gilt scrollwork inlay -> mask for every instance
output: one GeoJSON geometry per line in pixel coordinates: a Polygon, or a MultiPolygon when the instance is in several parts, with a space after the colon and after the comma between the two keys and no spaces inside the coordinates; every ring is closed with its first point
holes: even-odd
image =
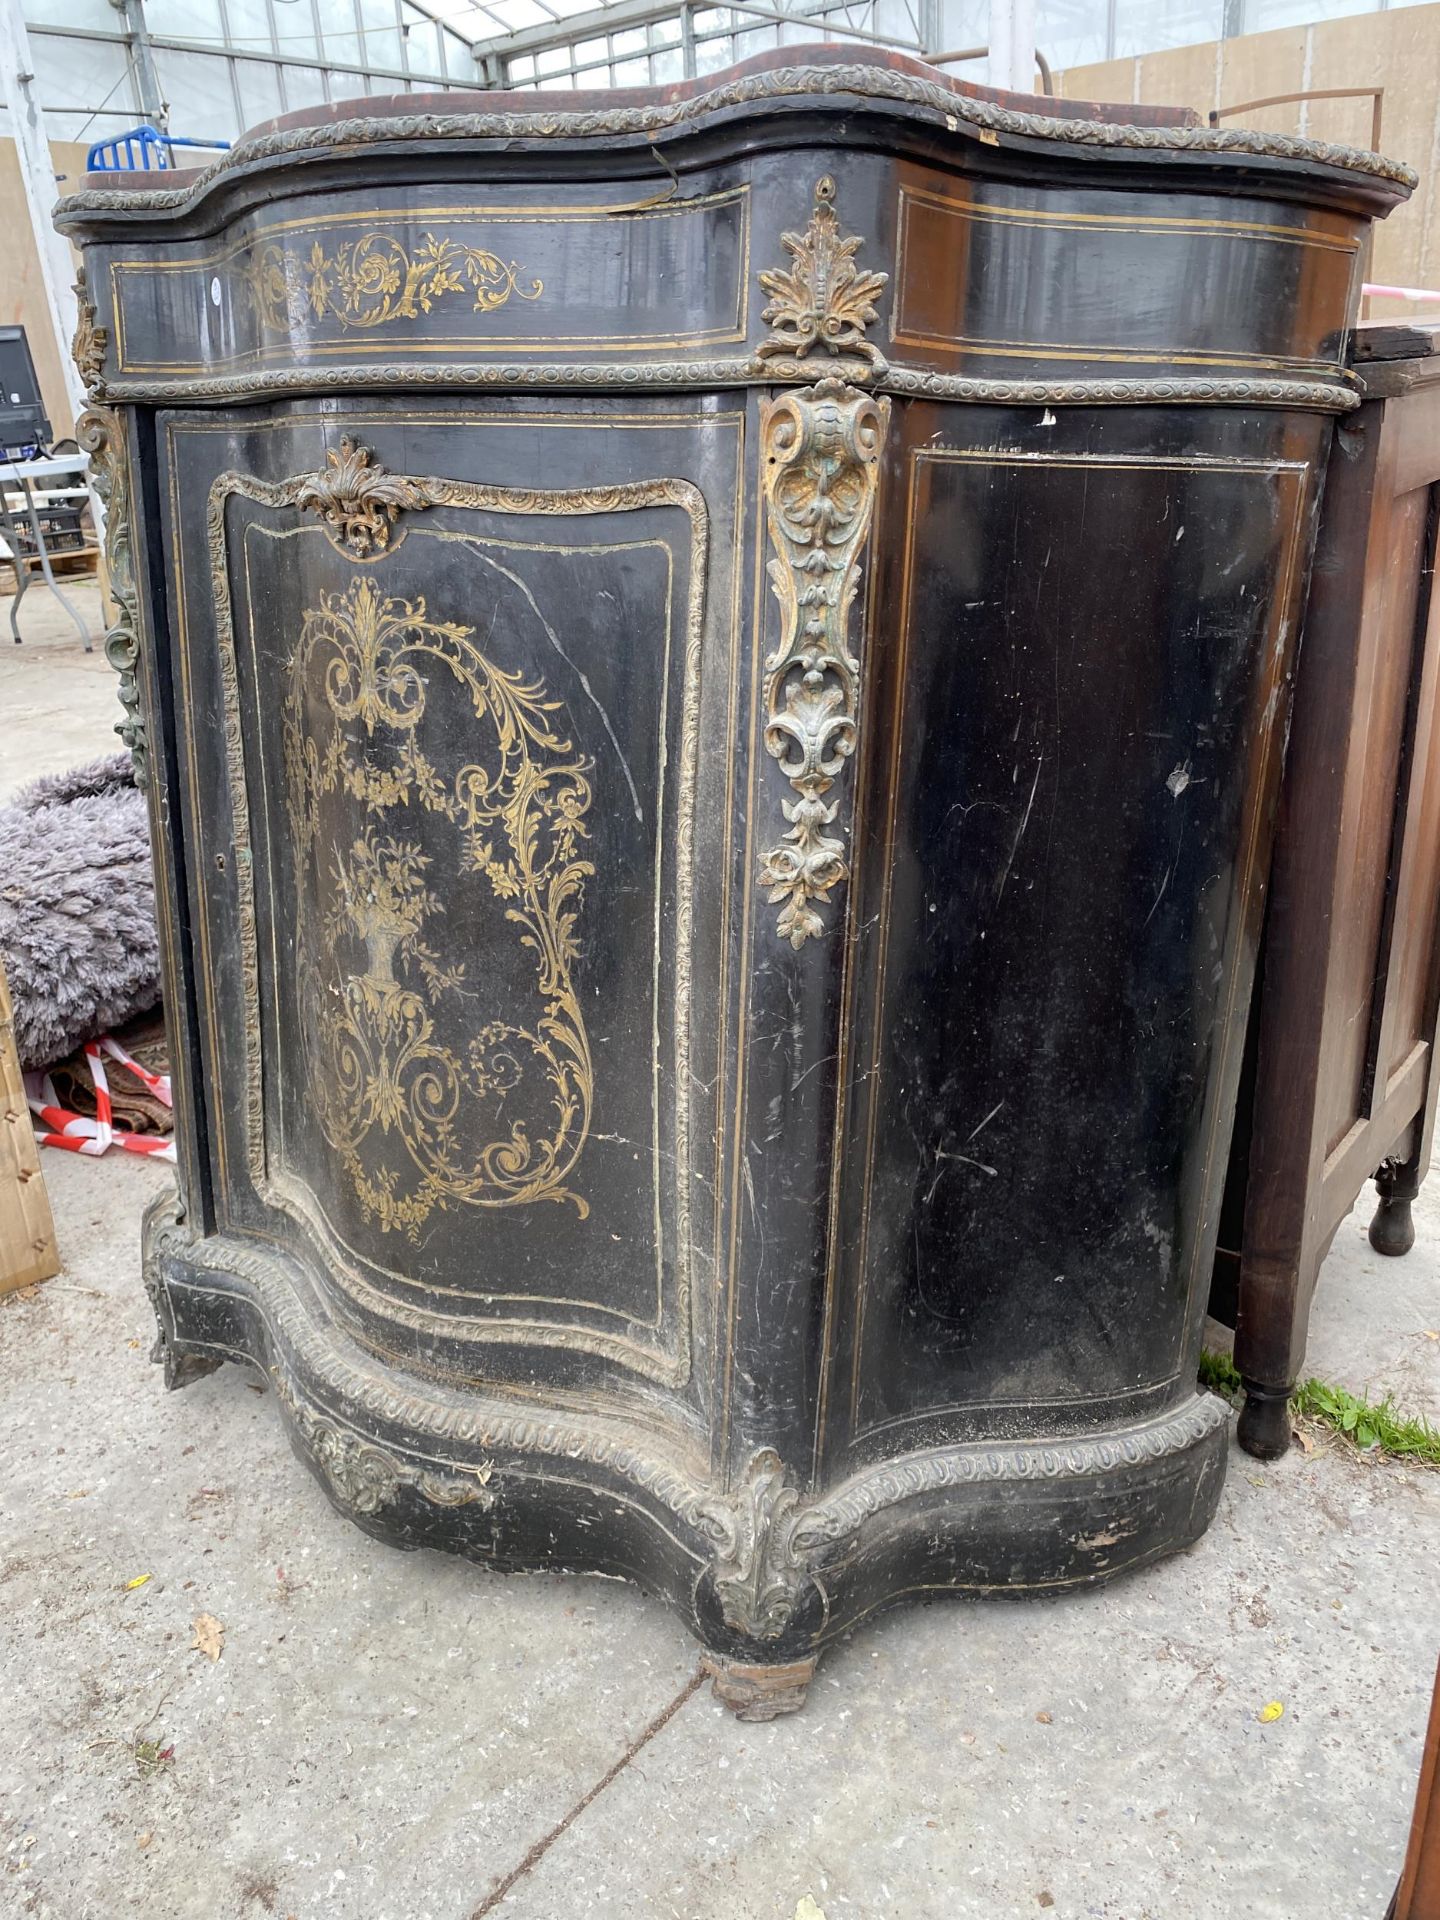
{"type": "Polygon", "coordinates": [[[860,665],[848,638],[849,613],[860,584],[859,558],[871,524],[890,403],[829,377],[813,387],[780,395],[763,410],[761,430],[767,517],[774,554],[767,569],[782,612],[781,642],[766,659],[765,745],[785,774],[796,797],[781,802],[788,829],[762,857],[759,877],[778,913],[778,932],[796,949],[826,930],[820,909],[849,874],[846,846],[834,828],[839,803],[827,797],[857,742],[860,665]]]}
{"type": "Polygon", "coordinates": [[[793,258],[791,268],[764,271],[758,276],[761,289],[771,297],[761,317],[773,331],[756,349],[762,360],[789,357],[801,359],[820,349],[834,355],[856,355],[877,367],[885,365],[879,350],[865,338],[865,328],[876,319],[876,303],[889,279],[887,274],[860,270],[854,261],[863,237],[843,234],[834,204],[836,191],[833,179],[825,175],[816,183],[811,219],[802,233],[783,232],[780,241],[793,258]]]}
{"type": "Polygon", "coordinates": [[[397,320],[414,320],[455,294],[472,295],[472,312],[493,313],[513,299],[536,301],[545,290],[538,277],[524,283],[520,266],[485,248],[428,232],[411,248],[389,234],[374,230],[327,253],[318,239],[305,251],[265,241],[253,252],[243,281],[262,326],[277,333],[332,317],[344,331],[377,329],[397,320]]]}
{"type": "Polygon", "coordinates": [[[559,706],[539,678],[497,665],[476,645],[472,627],[431,617],[425,601],[387,597],[365,574],[303,612],[281,717],[288,810],[303,899],[295,937],[309,1099],[367,1217],[413,1238],[433,1210],[463,1203],[490,1209],[546,1200],[568,1202],[585,1218],[589,1204],[569,1182],[588,1135],[593,1092],[592,1054],[573,978],[585,882],[596,870],[585,855],[593,764],[558,729],[559,706]],[[436,1012],[463,1006],[481,988],[468,966],[433,944],[445,912],[429,852],[413,837],[416,812],[442,817],[458,830],[463,869],[482,875],[534,970],[534,1016],[460,1020],[469,1045],[449,1045],[436,1012]],[[460,688],[479,725],[474,758],[451,768],[430,759],[422,724],[435,672],[460,688]],[[334,795],[348,795],[364,808],[364,826],[344,845],[326,840],[324,808],[334,795]],[[394,1143],[379,1163],[365,1144],[376,1139],[394,1143]],[[477,1116],[493,1112],[493,1133],[482,1135],[477,1116]]]}

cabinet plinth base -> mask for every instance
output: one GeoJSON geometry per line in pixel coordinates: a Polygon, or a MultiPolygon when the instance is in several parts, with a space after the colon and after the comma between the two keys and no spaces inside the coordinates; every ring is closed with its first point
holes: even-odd
{"type": "Polygon", "coordinates": [[[259,1368],[275,1395],[295,1450],[343,1516],[396,1546],[442,1548],[501,1572],[548,1570],[627,1577],[667,1601],[702,1645],[716,1695],[742,1719],[767,1719],[799,1709],[819,1654],[837,1638],[909,1593],[1053,1593],[1102,1582],[1192,1543],[1211,1521],[1223,1479],[1229,1409],[1215,1396],[1194,1394],[1152,1418],[1102,1431],[1000,1443],[972,1441],[898,1453],[809,1491],[770,1447],[757,1447],[746,1469],[723,1484],[689,1435],[626,1419],[611,1403],[551,1405],[414,1377],[354,1342],[319,1305],[318,1288],[297,1255],[230,1233],[201,1238],[157,1207],[147,1221],[146,1279],[160,1324],[167,1379],[176,1383],[225,1358],[259,1368]]]}

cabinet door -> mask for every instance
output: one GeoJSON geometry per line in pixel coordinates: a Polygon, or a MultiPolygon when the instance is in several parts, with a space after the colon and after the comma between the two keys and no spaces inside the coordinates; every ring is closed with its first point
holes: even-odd
{"type": "Polygon", "coordinates": [[[291,1247],[361,1337],[428,1371],[533,1375],[536,1345],[582,1377],[610,1363],[621,1376],[679,1387],[696,1377],[693,1252],[712,1230],[696,1153],[716,1136],[718,962],[723,890],[696,886],[697,820],[721,817],[729,760],[702,765],[702,721],[713,700],[725,726],[731,697],[743,410],[679,413],[658,405],[617,416],[498,401],[486,408],[348,408],[343,438],[321,405],[235,419],[171,416],[160,421],[181,762],[217,1211],[291,1247]]]}

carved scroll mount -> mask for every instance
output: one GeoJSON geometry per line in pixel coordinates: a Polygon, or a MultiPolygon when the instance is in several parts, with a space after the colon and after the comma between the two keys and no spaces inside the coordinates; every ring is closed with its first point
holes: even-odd
{"type": "Polygon", "coordinates": [[[117,614],[104,639],[105,656],[119,676],[119,698],[124,712],[115,729],[131,752],[136,786],[145,787],[148,777],[148,740],[140,704],[139,677],[140,632],[138,598],[134,575],[131,495],[125,430],[120,415],[97,400],[103,389],[103,369],[109,342],[108,330],[96,325],[96,311],[82,266],[76,279],[77,323],[71,351],[91,405],[76,420],[76,439],[81,449],[90,455],[90,480],[105,510],[104,541],[109,594],[117,614]]]}
{"type": "Polygon", "coordinates": [[[81,414],[75,426],[79,447],[91,456],[90,479],[105,508],[105,550],[109,593],[117,614],[104,639],[105,656],[120,678],[118,692],[124,715],[114,728],[131,751],[136,786],[144,787],[148,778],[149,752],[145,721],[141,709],[139,683],[140,635],[138,597],[134,575],[130,480],[124,428],[119,416],[109,408],[93,405],[81,414]]]}
{"type": "Polygon", "coordinates": [[[271,1372],[273,1384],[308,1452],[321,1471],[337,1502],[352,1515],[372,1515],[395,1502],[402,1489],[409,1488],[429,1504],[450,1508],[468,1506],[487,1511],[496,1504],[488,1466],[465,1474],[420,1469],[323,1415],[300,1396],[277,1368],[271,1372]]]}
{"type": "Polygon", "coordinates": [[[783,232],[780,240],[794,260],[791,269],[764,271],[759,276],[760,288],[772,298],[761,316],[773,331],[756,349],[762,359],[789,357],[802,359],[821,348],[832,355],[855,354],[878,369],[886,364],[878,349],[865,339],[865,329],[876,317],[876,304],[889,275],[859,270],[854,257],[863,243],[861,235],[843,235],[834,207],[835,183],[828,175],[817,181],[812,215],[803,233],[783,232]]]}
{"type": "Polygon", "coordinates": [[[813,1576],[801,1552],[801,1491],[790,1481],[784,1464],[773,1448],[756,1451],[739,1488],[724,1499],[707,1503],[701,1522],[715,1543],[714,1584],[724,1619],[734,1631],[762,1639],[776,1639],[786,1630],[813,1576]]]}
{"type": "Polygon", "coordinates": [[[96,307],[89,293],[83,265],[78,272],[74,288],[77,306],[77,322],[71,345],[72,358],[80,375],[87,396],[93,399],[101,391],[105,358],[110,344],[108,329],[96,325],[96,307]]]}
{"type": "Polygon", "coordinates": [[[365,559],[382,554],[388,548],[393,527],[402,510],[419,511],[435,503],[434,491],[425,482],[389,473],[363,448],[346,436],[341,439],[339,450],[328,450],[327,469],[301,479],[294,500],[298,509],[317,511],[323,518],[331,543],[350,557],[365,559]]]}
{"type": "Polygon", "coordinates": [[[797,949],[826,930],[820,910],[849,872],[843,840],[825,830],[835,825],[839,802],[826,798],[857,742],[859,665],[847,638],[849,611],[860,583],[859,559],[872,519],[881,456],[891,404],[829,377],[811,388],[781,395],[764,409],[761,426],[767,515],[774,554],[767,569],[783,614],[780,644],[766,659],[766,749],[780,764],[797,797],[781,802],[789,830],[761,857],[760,878],[772,904],[781,904],[777,931],[797,949]]]}

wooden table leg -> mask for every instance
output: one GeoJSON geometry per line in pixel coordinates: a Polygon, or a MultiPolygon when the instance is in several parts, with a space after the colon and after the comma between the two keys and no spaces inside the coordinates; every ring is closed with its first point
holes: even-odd
{"type": "Polygon", "coordinates": [[[1422,1172],[1419,1148],[1407,1160],[1388,1159],[1381,1164],[1374,1177],[1379,1203],[1369,1228],[1369,1242],[1376,1252],[1392,1257],[1405,1255],[1412,1248],[1415,1236],[1411,1208],[1419,1190],[1422,1172]]]}

